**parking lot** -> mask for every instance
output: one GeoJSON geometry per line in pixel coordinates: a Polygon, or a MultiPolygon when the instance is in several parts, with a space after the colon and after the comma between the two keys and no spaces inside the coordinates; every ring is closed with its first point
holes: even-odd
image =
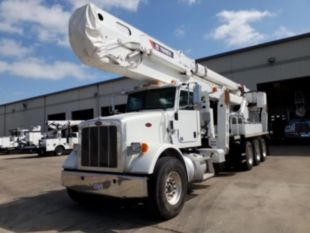
{"type": "Polygon", "coordinates": [[[73,232],[187,232],[255,232],[282,233],[295,232],[306,233],[310,231],[310,147],[304,145],[292,146],[275,146],[271,148],[272,155],[263,163],[249,172],[228,172],[194,186],[194,190],[188,197],[183,210],[180,215],[173,219],[165,222],[157,222],[149,216],[146,207],[135,202],[124,202],[106,205],[102,202],[96,206],[83,207],[76,204],[69,199],[60,181],[61,166],[66,156],[56,157],[39,157],[33,154],[23,155],[0,155],[0,232],[56,232],[60,231],[73,232]]]}

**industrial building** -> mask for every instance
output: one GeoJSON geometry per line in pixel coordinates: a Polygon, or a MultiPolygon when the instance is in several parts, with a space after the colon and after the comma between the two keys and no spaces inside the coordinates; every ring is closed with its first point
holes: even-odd
{"type": "MultiPolygon", "coordinates": [[[[211,56],[199,59],[197,61],[223,75],[254,90],[259,90],[267,92],[268,98],[268,106],[271,126],[276,136],[281,137],[283,133],[283,129],[289,120],[299,118],[310,118],[310,33],[304,34],[270,42],[211,56]]],[[[126,91],[134,89],[140,83],[125,77],[115,79],[106,81],[31,98],[0,105],[0,136],[8,135],[10,129],[38,125],[44,126],[47,120],[85,120],[100,116],[110,115],[116,112],[125,112],[126,95],[126,91]],[[115,109],[111,109],[111,105],[115,105],[115,109]]]]}

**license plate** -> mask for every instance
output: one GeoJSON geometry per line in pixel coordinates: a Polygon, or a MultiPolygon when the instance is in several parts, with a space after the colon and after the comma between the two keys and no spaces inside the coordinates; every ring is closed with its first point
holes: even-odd
{"type": "Polygon", "coordinates": [[[97,183],[99,184],[95,184],[92,186],[94,190],[102,190],[103,188],[103,184],[101,183],[97,183]]]}

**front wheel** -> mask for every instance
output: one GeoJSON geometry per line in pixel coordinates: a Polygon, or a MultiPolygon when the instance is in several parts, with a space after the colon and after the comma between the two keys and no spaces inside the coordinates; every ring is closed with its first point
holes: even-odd
{"type": "Polygon", "coordinates": [[[149,196],[152,208],[158,216],[164,219],[169,219],[174,217],[179,214],[183,207],[187,190],[187,178],[186,171],[183,164],[177,159],[173,157],[163,157],[158,160],[156,165],[153,177],[151,177],[149,184],[149,196]]]}
{"type": "Polygon", "coordinates": [[[60,146],[57,146],[55,149],[54,154],[58,156],[59,156],[63,155],[65,151],[64,147],[60,146]]]}
{"type": "Polygon", "coordinates": [[[39,156],[44,156],[46,153],[44,149],[41,148],[37,150],[38,157],[39,156]]]}

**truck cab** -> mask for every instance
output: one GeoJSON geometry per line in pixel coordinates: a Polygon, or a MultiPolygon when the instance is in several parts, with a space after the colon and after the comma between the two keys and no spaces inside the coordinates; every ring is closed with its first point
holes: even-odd
{"type": "Polygon", "coordinates": [[[127,113],[106,117],[101,117],[80,123],[80,144],[76,146],[65,162],[62,177],[63,185],[67,187],[69,195],[74,199],[83,194],[90,193],[125,198],[149,197],[153,195],[150,190],[153,186],[154,179],[162,179],[171,190],[169,195],[173,199],[177,199],[176,204],[172,205],[168,203],[164,215],[171,217],[183,204],[185,192],[183,188],[189,183],[202,181],[214,175],[213,163],[224,163],[224,150],[208,148],[201,149],[201,138],[200,109],[194,99],[201,94],[196,87],[196,84],[186,84],[175,86],[171,85],[159,87],[150,87],[128,93],[127,113]],[[157,175],[158,165],[168,158],[174,163],[170,169],[177,168],[179,173],[173,171],[171,177],[157,175]],[[179,183],[172,187],[171,182],[179,183]]]}

